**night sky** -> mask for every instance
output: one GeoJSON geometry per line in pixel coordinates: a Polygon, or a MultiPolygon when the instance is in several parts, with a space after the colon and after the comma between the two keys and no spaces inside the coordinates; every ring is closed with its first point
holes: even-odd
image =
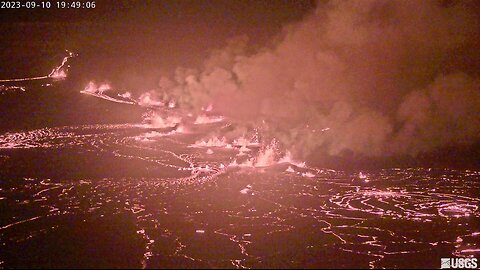
{"type": "Polygon", "coordinates": [[[290,22],[301,19],[303,15],[314,8],[315,1],[181,1],[96,1],[96,9],[64,10],[54,8],[47,10],[1,10],[0,16],[2,39],[0,43],[0,74],[7,76],[21,72],[35,72],[44,67],[45,62],[53,62],[52,57],[57,56],[67,49],[74,51],[84,58],[93,61],[88,69],[104,65],[98,72],[121,74],[133,71],[142,72],[172,72],[175,67],[182,66],[195,67],[201,63],[211,50],[223,47],[228,39],[243,35],[249,35],[252,47],[259,48],[271,42],[272,37],[279,33],[283,26],[290,22]],[[111,72],[111,65],[115,65],[115,72],[111,72]]]}

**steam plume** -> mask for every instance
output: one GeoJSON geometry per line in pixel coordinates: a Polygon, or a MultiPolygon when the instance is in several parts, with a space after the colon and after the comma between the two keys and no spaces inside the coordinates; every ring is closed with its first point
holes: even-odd
{"type": "Polygon", "coordinates": [[[244,124],[260,125],[264,134],[278,139],[296,154],[307,155],[317,149],[331,155],[338,155],[346,151],[369,156],[412,154],[454,144],[470,144],[480,139],[480,83],[478,73],[470,64],[480,61],[478,44],[474,39],[480,35],[478,16],[469,8],[470,2],[408,1],[388,1],[380,0],[344,1],[318,3],[317,8],[300,22],[286,26],[278,43],[252,55],[246,54],[247,40],[243,37],[233,41],[225,49],[216,51],[205,63],[203,70],[178,68],[174,78],[161,78],[161,90],[179,102],[180,107],[198,109],[213,103],[215,111],[244,124]]]}

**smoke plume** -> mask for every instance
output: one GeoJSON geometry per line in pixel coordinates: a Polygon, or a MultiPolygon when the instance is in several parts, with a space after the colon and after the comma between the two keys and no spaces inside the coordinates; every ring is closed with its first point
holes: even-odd
{"type": "Polygon", "coordinates": [[[178,68],[174,77],[160,79],[161,92],[176,100],[180,107],[197,110],[212,104],[215,111],[240,123],[259,127],[266,136],[275,137],[297,155],[305,156],[314,151],[321,151],[330,155],[339,155],[346,151],[362,155],[374,156],[404,154],[415,154],[446,146],[461,144],[468,145],[480,139],[480,80],[475,65],[480,59],[477,37],[480,33],[478,16],[469,8],[470,2],[360,0],[318,2],[317,8],[299,22],[286,26],[275,44],[255,53],[248,53],[248,38],[242,37],[232,40],[224,49],[215,51],[201,69],[178,68]]]}

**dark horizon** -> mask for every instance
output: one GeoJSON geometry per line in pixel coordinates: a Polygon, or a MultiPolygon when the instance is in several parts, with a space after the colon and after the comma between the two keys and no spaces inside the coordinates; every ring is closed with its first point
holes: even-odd
{"type": "Polygon", "coordinates": [[[67,49],[78,53],[89,60],[95,71],[101,72],[99,65],[110,70],[106,75],[112,76],[110,64],[119,64],[119,68],[123,70],[145,72],[149,69],[172,74],[174,69],[180,66],[196,69],[213,50],[223,48],[228,40],[245,35],[251,37],[251,46],[259,48],[265,46],[286,25],[301,18],[315,7],[315,1],[193,1],[186,0],[180,1],[105,1],[97,1],[94,9],[82,9],[78,10],[53,8],[46,10],[0,10],[0,30],[7,34],[1,44],[0,59],[3,64],[0,70],[2,77],[11,76],[12,63],[15,71],[34,72],[67,49]],[[17,57],[23,57],[34,64],[29,66],[24,63],[15,62],[17,57]]]}

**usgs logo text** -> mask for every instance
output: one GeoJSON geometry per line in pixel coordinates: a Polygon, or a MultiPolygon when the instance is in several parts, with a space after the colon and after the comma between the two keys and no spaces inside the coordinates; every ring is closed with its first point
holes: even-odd
{"type": "Polygon", "coordinates": [[[441,269],[460,268],[475,269],[478,267],[476,258],[442,258],[441,261],[441,269]]]}

